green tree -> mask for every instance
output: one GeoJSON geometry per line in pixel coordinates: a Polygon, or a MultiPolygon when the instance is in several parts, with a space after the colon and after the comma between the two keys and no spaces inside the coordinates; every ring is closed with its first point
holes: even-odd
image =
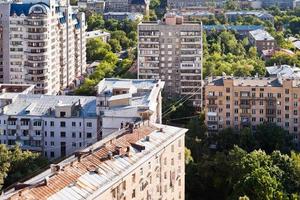
{"type": "Polygon", "coordinates": [[[86,49],[87,55],[87,60],[89,61],[102,60],[106,54],[110,51],[111,51],[111,49],[110,45],[104,42],[100,39],[98,38],[94,38],[96,39],[92,39],[88,40],[87,45],[87,51],[86,49]]]}
{"type": "Polygon", "coordinates": [[[88,17],[87,22],[87,24],[88,28],[87,26],[88,31],[96,30],[101,29],[103,29],[105,24],[105,20],[104,22],[102,15],[98,14],[92,14],[92,15],[88,17]]]}
{"type": "Polygon", "coordinates": [[[115,39],[110,39],[108,43],[109,43],[111,47],[113,52],[116,53],[121,51],[122,49],[121,45],[120,44],[119,40],[115,39]]]}
{"type": "Polygon", "coordinates": [[[4,179],[6,178],[8,171],[9,173],[10,163],[10,159],[9,152],[5,145],[4,144],[0,144],[0,191],[4,183],[4,179]]]}
{"type": "Polygon", "coordinates": [[[248,51],[248,54],[250,58],[255,59],[257,58],[257,48],[255,47],[250,47],[248,51]]]}

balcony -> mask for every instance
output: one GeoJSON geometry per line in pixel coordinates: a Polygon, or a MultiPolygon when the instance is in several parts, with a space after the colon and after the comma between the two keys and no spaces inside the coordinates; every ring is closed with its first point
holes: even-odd
{"type": "Polygon", "coordinates": [[[10,140],[16,140],[17,139],[17,135],[15,134],[13,135],[7,135],[7,139],[10,140]]]}
{"type": "Polygon", "coordinates": [[[17,125],[15,124],[8,124],[7,126],[7,130],[8,129],[16,130],[17,129],[17,125]]]}
{"type": "Polygon", "coordinates": [[[251,104],[240,104],[240,108],[243,109],[250,109],[251,108],[251,104]]]}
{"type": "Polygon", "coordinates": [[[217,112],[207,112],[207,116],[212,117],[216,117],[217,116],[217,112]]]}
{"type": "Polygon", "coordinates": [[[207,99],[211,100],[215,100],[219,97],[218,96],[210,94],[208,94],[207,97],[207,99]]]}

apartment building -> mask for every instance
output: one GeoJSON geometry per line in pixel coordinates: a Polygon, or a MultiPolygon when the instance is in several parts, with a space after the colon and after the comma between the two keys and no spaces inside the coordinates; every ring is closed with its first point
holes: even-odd
{"type": "Polygon", "coordinates": [[[269,8],[275,6],[279,7],[282,10],[286,10],[293,9],[295,6],[295,0],[261,0],[262,6],[264,8],[269,8]]]}
{"type": "Polygon", "coordinates": [[[65,88],[73,86],[73,81],[79,76],[85,72],[86,63],[85,20],[84,14],[76,11],[64,1],[50,0],[36,1],[38,0],[24,0],[18,3],[10,2],[0,4],[0,21],[2,33],[2,37],[0,56],[3,60],[0,66],[0,72],[3,72],[2,83],[25,84],[35,84],[35,93],[40,94],[56,94],[65,88]]]}
{"type": "Polygon", "coordinates": [[[27,198],[38,199],[100,199],[110,200],[125,199],[148,199],[181,200],[185,199],[184,191],[185,185],[184,138],[187,129],[163,125],[153,124],[144,123],[132,124],[119,131],[114,133],[107,138],[55,165],[51,165],[49,169],[23,183],[17,183],[14,188],[4,193],[2,197],[5,199],[15,200],[27,198]]]}
{"type": "Polygon", "coordinates": [[[183,17],[168,13],[162,21],[152,22],[141,22],[138,26],[138,78],[143,79],[160,79],[165,81],[164,93],[169,97],[186,96],[190,96],[190,99],[195,107],[201,107],[202,103],[202,23],[184,22],[183,17]]]}
{"type": "Polygon", "coordinates": [[[149,9],[150,1],[148,0],[107,0],[105,3],[105,12],[124,12],[135,13],[139,13],[147,15],[149,14],[149,9]]]}
{"type": "Polygon", "coordinates": [[[266,50],[275,49],[276,45],[276,41],[268,32],[264,30],[258,29],[259,30],[254,30],[249,32],[249,40],[250,44],[251,44],[256,47],[258,52],[261,53],[262,53],[263,50],[266,50]]]}
{"type": "Polygon", "coordinates": [[[236,129],[240,129],[244,127],[250,127],[255,131],[256,126],[265,122],[275,123],[282,127],[294,136],[295,141],[298,141],[300,137],[300,124],[299,120],[300,104],[300,82],[299,78],[277,77],[262,78],[254,77],[243,78],[239,77],[223,76],[225,77],[209,77],[205,85],[205,114],[206,118],[205,120],[210,132],[214,132],[229,127],[236,129]]]}
{"type": "Polygon", "coordinates": [[[9,146],[19,143],[22,149],[40,152],[50,159],[53,159],[69,155],[75,151],[88,146],[98,141],[101,137],[100,120],[96,113],[96,97],[62,96],[31,94],[5,93],[0,96],[1,102],[9,101],[8,105],[2,106],[0,118],[0,142],[9,146]]]}
{"type": "Polygon", "coordinates": [[[265,11],[227,11],[229,12],[225,12],[225,16],[228,21],[233,22],[237,21],[240,17],[242,18],[250,16],[258,17],[257,18],[263,21],[267,21],[273,23],[274,23],[274,16],[265,11]]]}
{"type": "Polygon", "coordinates": [[[125,127],[126,124],[143,120],[148,120],[152,123],[161,123],[161,91],[163,87],[163,82],[156,80],[138,80],[116,79],[104,79],[97,85],[98,93],[97,97],[77,96],[63,96],[32,94],[33,86],[29,85],[0,85],[0,143],[5,144],[9,147],[18,143],[20,144],[22,149],[40,152],[50,159],[55,159],[69,155],[78,150],[91,145],[119,129],[125,127]]]}
{"type": "Polygon", "coordinates": [[[125,122],[132,122],[144,120],[149,120],[154,123],[162,123],[162,101],[161,92],[164,86],[164,82],[157,80],[145,80],[125,79],[107,78],[109,79],[104,79],[96,86],[97,90],[97,114],[101,116],[102,122],[102,134],[104,138],[111,133],[125,126],[125,122]]]}
{"type": "Polygon", "coordinates": [[[82,9],[95,12],[98,13],[104,13],[105,9],[105,0],[79,0],[78,2],[78,6],[81,10],[82,9]]]}

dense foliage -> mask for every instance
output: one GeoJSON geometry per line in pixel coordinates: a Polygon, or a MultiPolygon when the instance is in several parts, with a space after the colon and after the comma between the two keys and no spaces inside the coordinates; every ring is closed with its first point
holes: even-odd
{"type": "Polygon", "coordinates": [[[299,198],[300,184],[300,154],[289,151],[292,150],[291,139],[288,133],[279,127],[273,124],[263,124],[257,127],[257,131],[254,134],[250,129],[246,128],[240,132],[236,132],[230,129],[226,129],[222,131],[217,135],[208,136],[206,133],[206,128],[203,122],[204,119],[202,115],[200,118],[195,118],[191,119],[187,126],[189,129],[186,139],[187,148],[191,150],[191,154],[187,154],[186,160],[187,164],[186,173],[186,189],[186,199],[237,199],[245,196],[251,199],[261,200],[270,199],[295,199],[299,198]]]}
{"type": "Polygon", "coordinates": [[[75,91],[76,94],[83,95],[94,95],[95,91],[95,85],[105,77],[119,76],[124,77],[131,77],[131,74],[126,72],[132,65],[134,61],[136,56],[136,52],[135,48],[137,43],[137,21],[133,21],[129,20],[119,21],[111,19],[104,21],[101,14],[92,14],[87,21],[88,26],[88,30],[93,30],[102,29],[111,32],[111,37],[107,44],[99,39],[92,39],[87,42],[87,59],[89,62],[96,61],[100,62],[96,68],[93,74],[86,78],[83,85],[75,91]]]}
{"type": "Polygon", "coordinates": [[[33,175],[35,172],[48,164],[48,160],[44,157],[39,154],[40,153],[35,153],[28,151],[22,151],[18,145],[11,149],[8,149],[4,144],[0,144],[0,189],[1,189],[3,185],[8,186],[25,177],[33,175]]]}

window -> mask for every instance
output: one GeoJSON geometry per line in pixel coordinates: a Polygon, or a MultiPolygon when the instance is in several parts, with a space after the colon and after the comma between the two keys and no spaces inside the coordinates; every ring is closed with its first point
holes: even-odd
{"type": "Polygon", "coordinates": [[[50,137],[54,137],[54,132],[52,130],[50,133],[50,137]]]}
{"type": "Polygon", "coordinates": [[[47,131],[45,131],[44,134],[45,137],[47,137],[47,131]]]}
{"type": "Polygon", "coordinates": [[[56,145],[55,144],[54,141],[51,141],[50,144],[52,146],[56,145]]]}
{"type": "Polygon", "coordinates": [[[136,189],[133,189],[132,194],[132,198],[135,198],[136,197],[135,190],[136,189]]]}
{"type": "Polygon", "coordinates": [[[72,132],[72,138],[76,138],[76,132],[72,132]]]}
{"type": "Polygon", "coordinates": [[[87,138],[92,138],[92,133],[88,132],[87,134],[87,138]]]}
{"type": "Polygon", "coordinates": [[[226,96],[226,101],[230,101],[230,96],[226,96]]]}
{"type": "Polygon", "coordinates": [[[92,122],[87,122],[87,127],[92,127],[92,122]]]}
{"type": "Polygon", "coordinates": [[[61,137],[66,137],[66,132],[60,132],[61,137]]]}
{"type": "Polygon", "coordinates": [[[174,152],[174,145],[171,145],[171,152],[174,152]]]}
{"type": "Polygon", "coordinates": [[[230,93],[230,88],[226,88],[226,92],[229,93],[230,93]]]}
{"type": "Polygon", "coordinates": [[[53,151],[50,152],[50,156],[52,159],[55,155],[53,151]]]}
{"type": "Polygon", "coordinates": [[[277,98],[281,98],[281,93],[277,93],[277,98]]]}
{"type": "Polygon", "coordinates": [[[122,189],[125,190],[126,190],[126,181],[123,181],[122,185],[122,189]]]}
{"type": "Polygon", "coordinates": [[[66,123],[63,121],[60,122],[60,127],[66,127],[66,123]]]}
{"type": "Polygon", "coordinates": [[[285,89],[285,94],[289,94],[289,89],[285,89]]]}
{"type": "Polygon", "coordinates": [[[53,128],[54,124],[54,121],[51,121],[50,123],[50,127],[51,125],[53,128]]]}
{"type": "Polygon", "coordinates": [[[134,174],[136,173],[132,174],[132,182],[135,183],[136,179],[136,174],[134,174]]]}
{"type": "Polygon", "coordinates": [[[76,147],[76,143],[74,142],[72,142],[72,147],[76,147]]]}
{"type": "Polygon", "coordinates": [[[65,117],[66,113],[67,112],[60,112],[60,117],[65,117]]]}
{"type": "Polygon", "coordinates": [[[83,137],[82,136],[82,133],[80,131],[79,133],[79,138],[83,137]]]}
{"type": "Polygon", "coordinates": [[[76,122],[72,122],[72,127],[75,127],[76,126],[76,122]]]}

